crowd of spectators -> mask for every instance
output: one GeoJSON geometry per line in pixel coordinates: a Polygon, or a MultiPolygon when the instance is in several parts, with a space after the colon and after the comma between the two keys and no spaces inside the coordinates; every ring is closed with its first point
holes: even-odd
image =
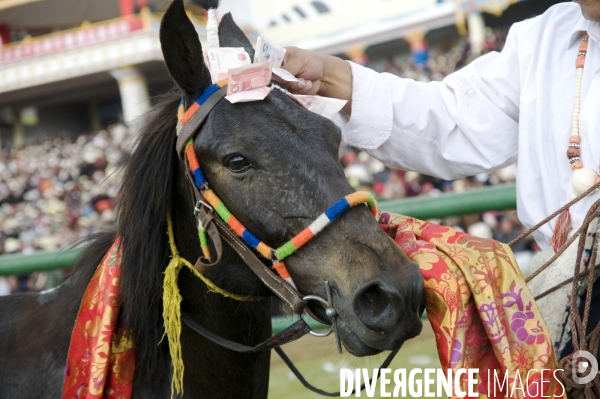
{"type": "MultiPolygon", "coordinates": [[[[124,125],[118,124],[100,132],[84,134],[76,138],[62,137],[37,139],[20,149],[3,149],[0,153],[0,254],[28,254],[41,250],[52,251],[69,245],[95,231],[111,225],[115,221],[114,201],[118,188],[120,170],[118,166],[130,149],[132,134],[124,125]]],[[[14,277],[7,280],[0,278],[0,294],[5,293],[9,285],[11,291],[24,291],[44,288],[53,282],[48,280],[48,274],[14,277]]]]}
{"type": "MultiPolygon", "coordinates": [[[[451,181],[443,180],[409,171],[401,171],[388,169],[379,161],[371,157],[367,153],[348,146],[342,146],[341,160],[350,184],[358,190],[367,190],[376,194],[379,199],[391,200],[417,196],[426,196],[431,197],[450,192],[458,193],[467,190],[486,186],[509,183],[514,183],[516,178],[516,164],[492,173],[467,177],[451,181]]],[[[368,66],[379,72],[385,72],[422,82],[441,81],[448,75],[466,65],[479,55],[472,53],[468,38],[463,38],[449,48],[430,49],[427,59],[424,63],[416,63],[410,56],[394,57],[369,63],[368,66]]],[[[480,237],[491,238],[507,243],[520,234],[524,229],[517,219],[515,212],[489,212],[482,215],[475,215],[459,218],[451,218],[435,221],[480,237]]],[[[482,54],[503,49],[508,32],[508,27],[486,30],[486,39],[483,45],[482,54]]],[[[512,247],[522,267],[527,273],[527,267],[533,251],[540,250],[534,242],[529,240],[512,247]]]]}
{"type": "Polygon", "coordinates": [[[425,62],[417,62],[407,55],[397,55],[390,57],[369,62],[369,67],[379,72],[387,72],[404,78],[408,78],[423,82],[436,81],[441,81],[448,75],[463,67],[479,56],[494,51],[501,51],[504,47],[508,31],[508,27],[486,28],[486,38],[483,44],[481,54],[474,54],[471,48],[468,38],[461,38],[455,42],[450,41],[441,43],[439,47],[428,49],[428,54],[425,62]]]}
{"type": "MultiPolygon", "coordinates": [[[[118,165],[131,148],[133,135],[122,123],[99,132],[84,134],[76,138],[60,137],[38,139],[19,149],[3,149],[0,153],[0,254],[31,253],[40,250],[55,250],[69,245],[94,231],[114,223],[114,200],[117,192],[120,172],[118,165]]],[[[459,192],[484,186],[514,182],[516,175],[515,165],[489,174],[481,174],[451,181],[443,180],[413,172],[391,170],[366,153],[342,144],[340,155],[349,183],[358,190],[370,190],[381,200],[391,200],[419,196],[435,196],[449,192],[459,192]]],[[[406,59],[400,60],[393,59],[370,66],[374,69],[421,81],[440,80],[472,59],[467,40],[463,40],[447,51],[431,51],[426,63],[418,66],[406,59]]],[[[435,221],[475,235],[507,242],[518,235],[523,229],[513,212],[505,213],[488,212],[482,215],[474,215],[435,221]]],[[[30,276],[0,278],[0,295],[21,291],[38,290],[54,285],[62,276],[43,273],[30,276]]],[[[484,51],[501,50],[506,34],[505,30],[489,30],[484,51]]],[[[515,252],[530,253],[536,244],[525,242],[515,252]]]]}

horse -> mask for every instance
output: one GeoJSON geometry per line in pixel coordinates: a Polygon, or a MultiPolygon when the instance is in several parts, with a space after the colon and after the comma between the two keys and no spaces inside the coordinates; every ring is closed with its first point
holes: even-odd
{"type": "MultiPolygon", "coordinates": [[[[0,398],[60,398],[71,333],[83,294],[98,264],[118,236],[123,241],[118,324],[126,329],[134,342],[136,362],[132,398],[169,398],[171,393],[172,366],[162,318],[163,275],[171,255],[166,233],[168,213],[172,215],[175,242],[182,257],[192,261],[201,255],[193,211],[195,203],[186,181],[187,168],[175,152],[177,109],[181,101],[188,107],[211,82],[197,32],[185,12],[183,0],[174,0],[163,17],[160,36],[166,66],[176,85],[149,114],[150,122],[141,130],[135,148],[124,163],[122,185],[118,194],[116,227],[90,239],[76,263],[72,277],[50,292],[17,294],[0,299],[0,398]]],[[[238,219],[265,242],[276,247],[288,241],[337,200],[353,192],[337,157],[341,132],[331,121],[305,109],[276,89],[264,101],[235,104],[222,100],[215,106],[194,140],[194,150],[213,189],[238,219]]],[[[405,340],[420,334],[423,281],[417,267],[382,230],[366,206],[353,207],[307,245],[285,261],[300,293],[325,296],[324,280],[330,282],[342,345],[354,356],[367,356],[398,348],[405,340]]],[[[240,302],[209,291],[204,283],[187,269],[182,270],[177,281],[183,299],[181,307],[196,322],[223,338],[251,346],[271,336],[271,293],[230,246],[224,245],[221,265],[205,275],[218,286],[237,294],[263,297],[260,301],[240,302]]],[[[266,398],[268,393],[270,352],[238,353],[212,343],[183,324],[181,334],[182,356],[185,368],[183,397],[266,398]]],[[[244,47],[252,59],[255,49],[228,13],[220,21],[219,38],[222,47],[244,47]]],[[[331,322],[321,305],[310,303],[311,309],[320,319],[331,322]]],[[[216,8],[219,1],[201,0],[203,8],[216,8]]]]}

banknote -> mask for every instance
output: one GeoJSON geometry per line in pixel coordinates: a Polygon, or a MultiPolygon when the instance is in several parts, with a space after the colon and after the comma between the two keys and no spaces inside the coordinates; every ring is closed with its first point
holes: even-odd
{"type": "Polygon", "coordinates": [[[261,87],[268,86],[272,77],[272,65],[271,60],[257,63],[240,67],[238,68],[230,69],[228,73],[228,95],[261,87]]]}
{"type": "Polygon", "coordinates": [[[271,60],[274,68],[279,68],[281,67],[286,53],[286,49],[278,44],[263,36],[259,36],[257,43],[255,54],[254,62],[256,63],[271,60]]]}
{"type": "Polygon", "coordinates": [[[288,94],[301,105],[307,109],[324,117],[330,119],[336,114],[341,111],[343,107],[347,104],[347,100],[341,100],[332,98],[313,95],[302,95],[288,94]]]}
{"type": "Polygon", "coordinates": [[[208,65],[211,75],[212,82],[215,83],[228,77],[228,70],[237,68],[251,64],[251,60],[244,48],[230,48],[225,47],[221,48],[211,48],[206,50],[205,60],[208,60],[208,65]]]}
{"type": "Polygon", "coordinates": [[[279,68],[273,67],[273,72],[277,77],[276,79],[281,81],[284,82],[298,82],[299,80],[286,70],[282,68],[279,68]]]}
{"type": "Polygon", "coordinates": [[[210,71],[210,61],[208,57],[208,53],[206,49],[204,49],[203,52],[203,56],[205,64],[209,69],[209,73],[210,71]]]}
{"type": "Polygon", "coordinates": [[[233,104],[238,103],[256,101],[260,101],[265,99],[268,94],[273,90],[273,87],[268,87],[265,86],[245,91],[241,91],[224,97],[233,104]]]}

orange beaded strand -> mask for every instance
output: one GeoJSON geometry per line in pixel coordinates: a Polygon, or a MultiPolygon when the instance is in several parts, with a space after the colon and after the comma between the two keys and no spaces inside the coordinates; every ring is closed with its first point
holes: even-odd
{"type": "MultiPolygon", "coordinates": [[[[575,171],[584,167],[580,157],[580,147],[581,139],[579,133],[579,125],[581,90],[581,86],[583,75],[583,71],[585,64],[589,43],[589,36],[586,32],[579,47],[576,59],[577,79],[576,84],[574,108],[571,135],[569,139],[569,147],[567,150],[567,157],[571,165],[571,169],[575,171]]],[[[600,181],[600,176],[598,176],[595,181],[600,181]]]]}
{"type": "MultiPolygon", "coordinates": [[[[579,196],[594,184],[600,182],[600,172],[595,172],[590,169],[584,168],[581,158],[580,146],[581,142],[579,123],[581,99],[581,88],[586,58],[588,50],[589,40],[589,36],[586,32],[579,47],[575,65],[577,70],[571,133],[569,140],[569,145],[566,152],[573,174],[571,180],[573,191],[569,199],[572,200],[579,196]]],[[[565,242],[571,227],[571,219],[569,209],[566,209],[558,218],[554,228],[553,235],[549,243],[556,253],[560,249],[565,242]]]]}

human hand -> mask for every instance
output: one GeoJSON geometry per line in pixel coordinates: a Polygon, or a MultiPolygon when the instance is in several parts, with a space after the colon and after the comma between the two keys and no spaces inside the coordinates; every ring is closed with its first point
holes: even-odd
{"type": "Polygon", "coordinates": [[[349,64],[341,59],[333,56],[322,55],[295,47],[286,47],[286,53],[282,67],[299,79],[301,82],[289,82],[285,85],[288,90],[296,94],[320,95],[326,97],[330,97],[348,101],[348,103],[342,111],[349,115],[351,111],[352,87],[352,72],[349,64]]]}
{"type": "Polygon", "coordinates": [[[291,46],[286,48],[286,52],[282,67],[296,77],[301,82],[288,82],[285,88],[296,94],[301,94],[314,95],[319,93],[321,86],[325,66],[321,57],[314,52],[291,46]]]}

